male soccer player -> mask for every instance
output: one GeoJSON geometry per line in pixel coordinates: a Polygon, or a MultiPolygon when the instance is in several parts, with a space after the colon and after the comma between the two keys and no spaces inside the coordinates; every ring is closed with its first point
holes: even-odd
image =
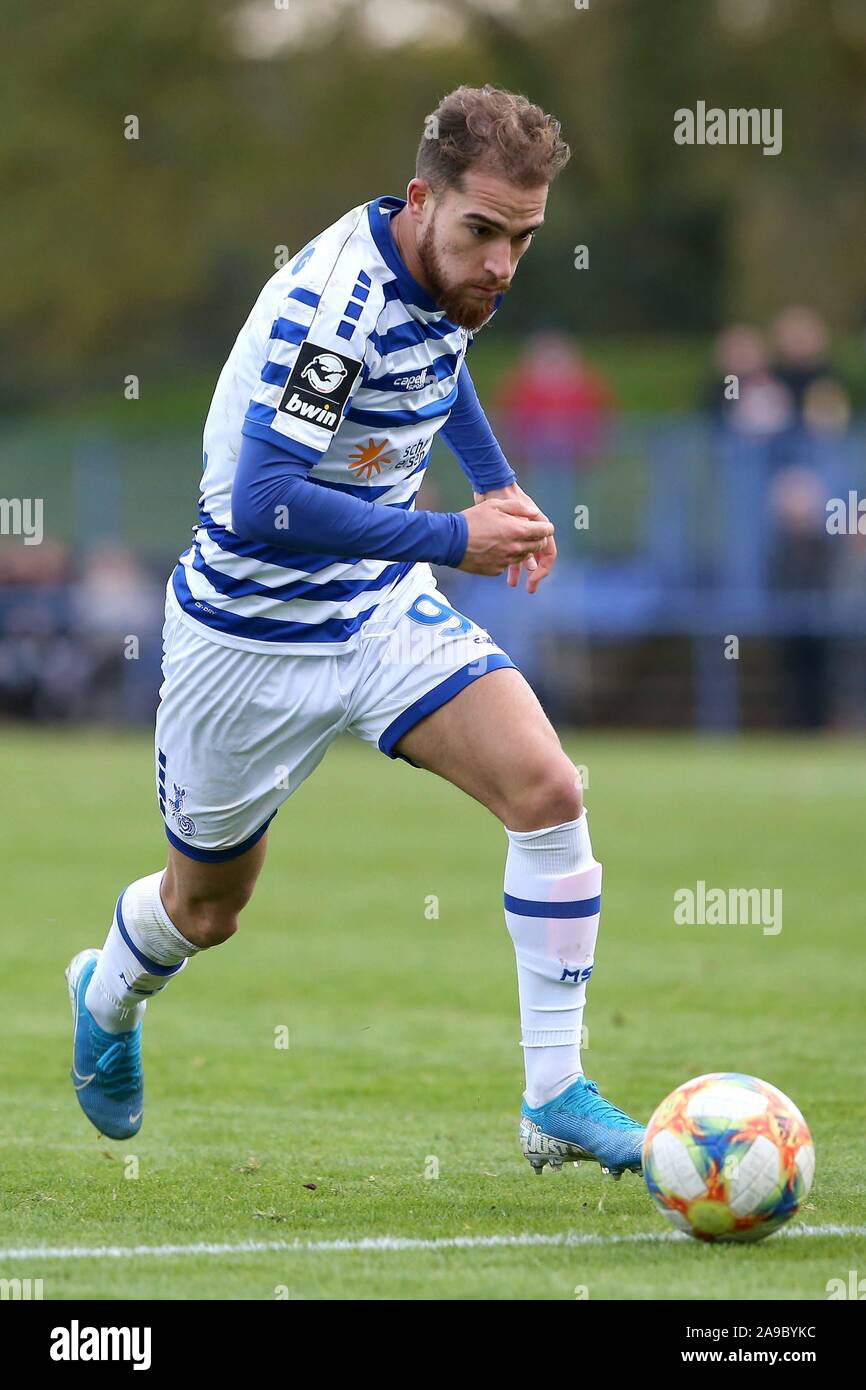
{"type": "Polygon", "coordinates": [[[99,1131],[118,1140],[137,1133],[143,1114],[141,1023],[147,999],[162,990],[199,953],[233,935],[265,859],[268,826],[282,804],[316,766],[343,729],[455,784],[492,811],[507,833],[504,910],[516,953],[526,1084],[520,1118],[522,1150],[536,1170],[586,1157],[614,1175],[639,1170],[643,1127],[603,1098],[580,1066],[581,1022],[599,922],[601,869],[593,856],[578,775],[526,680],[491,636],[449,605],[431,573],[431,563],[506,579],[534,593],[555,562],[553,526],[518,485],[478,402],[464,359],[473,334],[489,322],[543,218],[549,185],[570,157],[556,121],[523,97],[487,86],[449,93],[429,118],[406,199],[381,196],[350,211],[316,237],[266,283],[221,372],[206,423],[198,527],[167,585],[163,672],[156,726],[156,790],[168,840],[168,868],[139,879],[121,891],[105,945],[78,953],[66,970],[74,1020],[73,1082],[82,1108],[99,1131]],[[473,485],[474,506],[445,515],[413,509],[435,435],[440,431],[473,485]]]}

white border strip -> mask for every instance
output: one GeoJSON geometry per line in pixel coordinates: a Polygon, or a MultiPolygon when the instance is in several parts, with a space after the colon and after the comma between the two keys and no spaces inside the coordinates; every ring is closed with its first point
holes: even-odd
{"type": "MultiPolygon", "coordinates": [[[[0,1261],[70,1259],[170,1258],[202,1255],[216,1256],[267,1253],[329,1253],[431,1251],[533,1247],[613,1246],[623,1244],[650,1244],[692,1241],[686,1233],[661,1231],[618,1235],[568,1233],[547,1235],[535,1234],[453,1237],[432,1239],[386,1236],[355,1240],[341,1239],[314,1241],[246,1241],[229,1244],[202,1242],[185,1245],[26,1247],[0,1249],[0,1261]]],[[[785,1228],[775,1234],[782,1237],[843,1237],[866,1236],[866,1226],[826,1224],[813,1227],[802,1225],[785,1228]]]]}

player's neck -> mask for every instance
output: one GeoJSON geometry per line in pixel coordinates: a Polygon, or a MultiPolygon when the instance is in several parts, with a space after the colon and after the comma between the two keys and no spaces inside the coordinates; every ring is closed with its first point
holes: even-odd
{"type": "Polygon", "coordinates": [[[416,250],[411,226],[404,215],[406,210],[403,208],[391,218],[390,226],[396,248],[409,273],[420,286],[432,297],[432,288],[427,282],[421,263],[416,250]]]}

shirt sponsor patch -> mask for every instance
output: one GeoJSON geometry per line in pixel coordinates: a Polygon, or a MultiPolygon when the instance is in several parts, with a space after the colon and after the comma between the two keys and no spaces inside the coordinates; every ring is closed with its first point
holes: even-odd
{"type": "Polygon", "coordinates": [[[361,362],[329,349],[322,348],[306,340],[302,345],[286,384],[278,409],[281,413],[307,420],[332,432],[336,431],[342,415],[342,410],[361,369],[361,362]]]}

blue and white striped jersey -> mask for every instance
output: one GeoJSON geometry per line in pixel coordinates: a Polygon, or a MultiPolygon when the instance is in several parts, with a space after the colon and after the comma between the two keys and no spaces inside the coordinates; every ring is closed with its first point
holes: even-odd
{"type": "Polygon", "coordinates": [[[313,240],[266,283],[219,377],[205,426],[199,524],[192,546],[181,556],[173,577],[174,592],[186,615],[218,643],[255,650],[298,653],[348,651],[359,643],[362,626],[401,584],[409,596],[430,581],[427,563],[297,553],[241,539],[232,530],[231,492],[243,432],[277,445],[309,465],[308,480],[389,507],[414,509],[435,433],[445,424],[457,395],[457,380],[471,334],[448,319],[407,270],[394,242],[389,220],[405,200],[383,196],[351,210],[313,240]]]}

